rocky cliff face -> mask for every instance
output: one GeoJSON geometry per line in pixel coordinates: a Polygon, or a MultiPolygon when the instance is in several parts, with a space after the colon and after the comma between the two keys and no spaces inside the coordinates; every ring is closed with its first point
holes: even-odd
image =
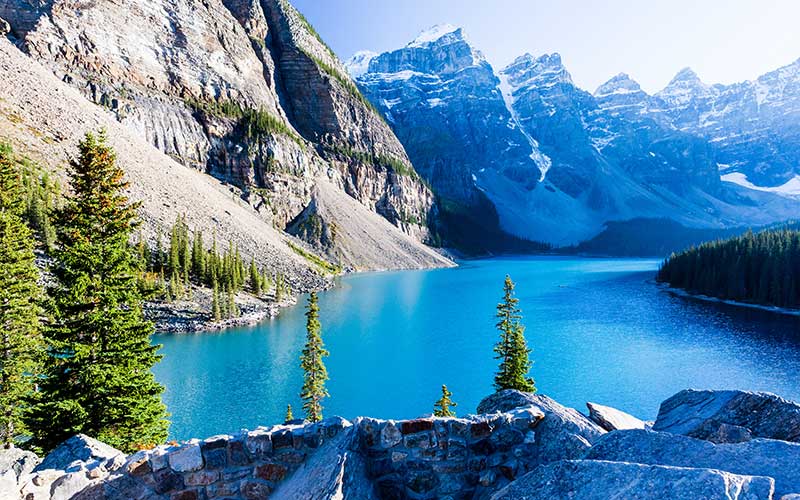
{"type": "MultiPolygon", "coordinates": [[[[474,212],[486,213],[487,197],[492,200],[496,191],[489,186],[497,185],[522,197],[536,187],[547,162],[518,128],[498,89],[499,81],[483,55],[471,45],[463,30],[444,24],[427,31],[403,48],[370,58],[368,54],[360,54],[348,63],[352,73],[360,74],[357,80],[362,91],[383,114],[405,146],[415,166],[445,201],[474,212]]],[[[501,224],[506,215],[497,204],[501,224]]]]}
{"type": "Polygon", "coordinates": [[[283,229],[308,206],[316,179],[324,178],[419,241],[429,239],[428,223],[436,217],[431,191],[419,180],[400,142],[359,93],[340,63],[304,19],[286,0],[233,0],[129,2],[116,0],[80,4],[59,0],[44,1],[10,0],[0,2],[0,16],[8,20],[20,47],[92,101],[109,109],[117,119],[179,162],[208,173],[244,190],[244,199],[277,228],[283,229]]]}
{"type": "Polygon", "coordinates": [[[680,71],[664,90],[655,95],[662,101],[662,112],[678,129],[700,136],[710,141],[715,147],[720,168],[728,180],[739,180],[743,177],[729,174],[741,174],[751,183],[761,187],[774,188],[784,186],[800,174],[800,70],[800,59],[791,64],[763,75],[754,80],[730,85],[707,85],[689,68],[680,71]]]}

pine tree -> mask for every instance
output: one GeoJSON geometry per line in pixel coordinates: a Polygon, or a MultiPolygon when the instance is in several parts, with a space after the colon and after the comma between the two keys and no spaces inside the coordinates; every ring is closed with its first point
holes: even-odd
{"type": "Polygon", "coordinates": [[[250,270],[250,286],[251,290],[256,296],[260,296],[262,292],[262,284],[261,277],[256,266],[254,259],[251,259],[250,270]]]}
{"type": "Polygon", "coordinates": [[[304,382],[300,396],[304,402],[303,407],[308,421],[315,422],[322,420],[322,400],[329,395],[325,387],[325,383],[328,379],[328,373],[323,361],[329,354],[325,348],[321,335],[321,327],[319,319],[319,307],[316,293],[311,293],[308,302],[306,314],[307,322],[306,326],[307,332],[307,339],[301,357],[301,367],[304,373],[304,382]]]}
{"type": "Polygon", "coordinates": [[[73,194],[55,214],[58,240],[55,255],[58,264],[52,270],[56,283],[50,290],[53,320],[45,331],[49,352],[45,362],[44,377],[41,381],[39,402],[33,409],[29,423],[35,445],[47,451],[76,433],[84,433],[130,453],[141,445],[155,445],[166,440],[168,424],[166,409],[160,398],[164,388],[156,382],[150,368],[159,360],[158,347],[149,343],[154,326],[143,318],[141,295],[136,285],[135,258],[128,243],[136,224],[136,204],[130,203],[124,194],[127,184],[123,179],[124,173],[116,164],[115,153],[106,145],[105,134],[96,135],[88,134],[79,145],[79,158],[73,162],[69,174],[73,194]]]}
{"type": "Polygon", "coordinates": [[[434,405],[434,416],[441,417],[456,417],[455,413],[450,408],[458,405],[451,400],[452,394],[447,388],[446,385],[442,385],[442,396],[434,405]]]}
{"type": "Polygon", "coordinates": [[[222,318],[222,314],[220,305],[219,286],[215,280],[213,284],[212,307],[212,314],[214,322],[219,322],[222,318]]]}
{"type": "Polygon", "coordinates": [[[291,403],[290,405],[287,405],[287,409],[284,421],[286,423],[293,421],[294,419],[291,403]]]}
{"type": "Polygon", "coordinates": [[[11,149],[0,144],[0,378],[0,440],[5,448],[13,447],[14,438],[25,431],[24,413],[27,409],[27,403],[34,392],[33,374],[38,373],[39,355],[43,352],[39,321],[41,292],[37,283],[38,273],[35,263],[33,234],[23,221],[24,203],[19,172],[13,163],[11,149]]]}
{"type": "Polygon", "coordinates": [[[529,360],[529,351],[524,336],[524,327],[520,324],[521,316],[518,305],[519,301],[514,295],[515,284],[507,274],[504,284],[504,295],[501,303],[497,304],[497,314],[498,322],[496,326],[500,334],[500,339],[494,349],[496,359],[500,360],[498,371],[495,377],[494,386],[497,391],[512,389],[528,392],[535,392],[536,390],[533,380],[527,377],[531,364],[529,360]]]}
{"type": "Polygon", "coordinates": [[[235,318],[239,316],[239,310],[237,305],[235,301],[235,293],[232,287],[229,287],[227,291],[227,316],[230,320],[230,318],[235,318]]]}
{"type": "Polygon", "coordinates": [[[195,232],[192,247],[192,254],[191,258],[192,264],[192,271],[196,279],[201,282],[203,281],[206,273],[205,251],[204,249],[202,231],[198,230],[195,232]]]}

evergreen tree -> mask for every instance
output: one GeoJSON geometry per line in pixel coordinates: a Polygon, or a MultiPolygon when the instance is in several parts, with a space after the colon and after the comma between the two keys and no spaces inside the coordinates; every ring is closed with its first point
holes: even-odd
{"type": "Polygon", "coordinates": [[[5,448],[13,447],[14,438],[25,431],[24,412],[34,391],[33,374],[38,372],[38,363],[42,348],[39,320],[40,309],[38,303],[41,297],[38,283],[38,270],[35,265],[33,234],[22,220],[24,205],[20,173],[12,161],[10,148],[0,145],[0,371],[0,440],[5,448]]]}
{"type": "Polygon", "coordinates": [[[256,296],[260,296],[262,292],[262,282],[261,277],[256,266],[254,258],[253,260],[252,258],[250,266],[250,286],[251,290],[256,296]]]}
{"type": "Polygon", "coordinates": [[[235,318],[239,316],[239,312],[238,307],[235,301],[235,293],[232,287],[229,286],[227,293],[227,316],[230,320],[230,318],[235,318]]]}
{"type": "Polygon", "coordinates": [[[456,417],[455,413],[450,408],[458,405],[451,400],[452,394],[447,388],[446,385],[442,385],[442,396],[434,405],[434,416],[441,417],[456,417]]]}
{"type": "Polygon", "coordinates": [[[325,387],[325,383],[328,379],[328,373],[323,361],[329,354],[325,348],[321,335],[321,327],[319,319],[319,307],[316,293],[311,293],[308,302],[306,314],[307,321],[306,325],[307,333],[307,339],[301,357],[301,367],[304,373],[304,381],[300,397],[304,402],[303,407],[308,421],[315,422],[322,420],[322,400],[329,395],[325,387]]]}
{"type": "Polygon", "coordinates": [[[194,234],[194,238],[192,246],[192,270],[194,275],[198,281],[202,282],[204,279],[206,271],[205,253],[203,241],[202,231],[197,230],[194,234]]]}
{"type": "Polygon", "coordinates": [[[213,284],[212,307],[212,314],[214,322],[219,322],[222,318],[222,314],[220,304],[219,288],[216,280],[213,284]]]}
{"type": "Polygon", "coordinates": [[[494,349],[496,359],[500,360],[499,368],[495,377],[494,386],[497,391],[512,389],[528,392],[536,392],[534,381],[527,376],[532,364],[529,359],[529,351],[524,336],[524,328],[521,324],[521,315],[518,305],[519,301],[514,295],[515,284],[507,274],[504,284],[504,295],[502,301],[497,306],[497,314],[498,322],[496,326],[500,334],[500,339],[494,349]]]}
{"type": "Polygon", "coordinates": [[[284,422],[287,423],[293,421],[294,419],[291,403],[290,405],[287,405],[287,409],[284,422]]]}
{"type": "Polygon", "coordinates": [[[55,254],[58,263],[52,270],[56,283],[50,290],[53,320],[45,332],[49,350],[40,387],[40,399],[31,413],[29,424],[35,445],[47,451],[76,433],[84,433],[130,453],[141,445],[155,445],[166,440],[168,424],[166,409],[160,398],[163,388],[154,378],[150,368],[159,360],[158,347],[149,343],[154,326],[143,318],[141,295],[136,285],[135,258],[128,243],[136,224],[136,207],[125,196],[124,172],[117,166],[114,151],[106,145],[105,134],[96,135],[88,134],[79,145],[79,158],[72,163],[69,175],[73,194],[56,214],[58,239],[55,254]]]}

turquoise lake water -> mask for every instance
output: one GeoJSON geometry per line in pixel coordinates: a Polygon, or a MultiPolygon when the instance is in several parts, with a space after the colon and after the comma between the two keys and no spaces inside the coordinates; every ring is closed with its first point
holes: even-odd
{"type": "MultiPolygon", "coordinates": [[[[800,318],[675,297],[659,289],[652,281],[658,262],[654,260],[519,257],[465,262],[455,269],[362,274],[344,277],[336,288],[319,295],[324,340],[331,354],[326,362],[331,379],[324,414],[350,418],[360,415],[397,419],[429,414],[444,382],[453,393],[459,415],[473,412],[481,398],[491,393],[495,362],[492,351],[496,338],[494,314],[506,272],[516,281],[534,365],[532,372],[540,392],[583,411],[586,400],[614,406],[646,419],[654,419],[661,401],[683,388],[741,388],[771,391],[792,399],[800,399],[800,318]]],[[[303,381],[298,359],[305,338],[304,297],[298,306],[282,312],[279,318],[261,325],[222,332],[175,336],[156,335],[153,342],[163,344],[163,361],[154,369],[158,380],[167,387],[164,399],[172,415],[171,437],[178,440],[224,433],[282,422],[288,402],[301,414],[298,392],[303,381]]]]}

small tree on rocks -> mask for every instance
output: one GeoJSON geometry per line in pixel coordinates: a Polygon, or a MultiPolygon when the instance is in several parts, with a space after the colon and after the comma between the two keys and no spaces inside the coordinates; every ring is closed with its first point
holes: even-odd
{"type": "Polygon", "coordinates": [[[321,327],[319,319],[319,307],[316,293],[311,293],[306,310],[307,326],[307,336],[306,343],[301,356],[301,367],[304,373],[304,382],[300,396],[304,402],[303,408],[309,421],[316,422],[322,420],[322,400],[329,395],[325,387],[325,383],[328,379],[328,373],[322,359],[330,354],[325,348],[321,335],[321,327]]]}
{"type": "Polygon", "coordinates": [[[453,393],[448,390],[446,385],[442,385],[442,396],[434,405],[434,416],[441,417],[456,417],[455,413],[450,408],[458,405],[451,400],[452,394],[453,393]]]}
{"type": "Polygon", "coordinates": [[[519,300],[514,295],[515,285],[510,276],[506,276],[504,286],[504,295],[502,301],[497,306],[497,314],[498,322],[496,326],[500,333],[500,339],[494,349],[496,359],[500,360],[498,371],[495,377],[494,386],[497,391],[508,389],[513,389],[525,392],[536,392],[534,380],[527,375],[533,363],[529,360],[530,350],[527,345],[524,335],[524,327],[521,323],[521,312],[518,306],[519,300]]]}

